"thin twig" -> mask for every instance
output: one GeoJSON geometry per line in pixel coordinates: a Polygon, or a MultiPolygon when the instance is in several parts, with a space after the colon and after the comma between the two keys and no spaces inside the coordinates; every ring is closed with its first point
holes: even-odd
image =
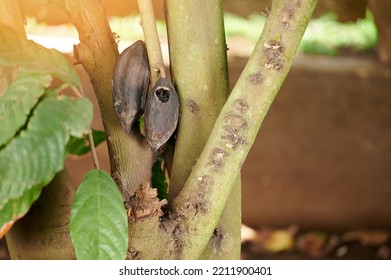
{"type": "MultiPolygon", "coordinates": [[[[93,160],[94,168],[98,170],[100,169],[98,159],[94,142],[91,128],[88,132],[89,145],[90,145],[92,160],[93,160]]],[[[73,89],[74,93],[75,91],[79,97],[85,97],[84,92],[82,87],[79,88],[73,87],[70,88],[73,89]]]]}
{"type": "Polygon", "coordinates": [[[93,160],[94,168],[98,170],[100,169],[97,155],[95,145],[93,139],[92,130],[89,130],[88,134],[89,142],[91,150],[92,160],[93,160]]]}
{"type": "MultiPolygon", "coordinates": [[[[84,96],[84,95],[83,91],[81,87],[79,88],[72,86],[70,87],[72,90],[79,98],[84,96]]],[[[65,88],[69,86],[67,84],[63,84],[60,88],[62,91],[62,87],[65,88]]]]}
{"type": "Polygon", "coordinates": [[[151,70],[151,84],[154,85],[156,81],[162,78],[166,77],[160,43],[157,31],[155,17],[152,2],[152,0],[138,0],[138,3],[141,20],[141,24],[143,29],[145,40],[147,48],[148,57],[151,70]]]}
{"type": "MultiPolygon", "coordinates": [[[[100,169],[99,165],[98,156],[97,158],[96,148],[94,142],[92,133],[92,129],[91,128],[88,132],[89,145],[90,145],[92,160],[93,160],[94,168],[98,170],[100,169]]],[[[82,87],[80,86],[79,90],[78,91],[76,87],[76,92],[77,92],[82,96],[84,97],[85,95],[82,87]]]]}

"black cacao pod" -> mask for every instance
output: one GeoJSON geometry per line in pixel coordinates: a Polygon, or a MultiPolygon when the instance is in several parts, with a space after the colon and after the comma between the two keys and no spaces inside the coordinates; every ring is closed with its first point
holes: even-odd
{"type": "Polygon", "coordinates": [[[119,57],[114,68],[112,80],[113,84],[113,102],[115,111],[125,132],[129,133],[134,122],[134,121],[138,120],[143,113],[150,79],[150,71],[146,47],[144,42],[139,40],[123,51],[119,57]]]}
{"type": "Polygon", "coordinates": [[[174,87],[170,81],[164,78],[160,78],[156,83],[148,95],[146,103],[144,117],[145,123],[145,137],[153,151],[159,149],[169,139],[176,129],[179,115],[179,100],[178,95],[174,87]]]}

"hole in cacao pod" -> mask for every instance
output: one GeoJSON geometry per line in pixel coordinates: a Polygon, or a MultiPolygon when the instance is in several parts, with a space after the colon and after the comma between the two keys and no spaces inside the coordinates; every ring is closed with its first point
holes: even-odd
{"type": "Polygon", "coordinates": [[[169,101],[170,95],[170,91],[168,89],[164,88],[158,88],[155,92],[156,95],[159,100],[163,103],[165,103],[169,101]]]}

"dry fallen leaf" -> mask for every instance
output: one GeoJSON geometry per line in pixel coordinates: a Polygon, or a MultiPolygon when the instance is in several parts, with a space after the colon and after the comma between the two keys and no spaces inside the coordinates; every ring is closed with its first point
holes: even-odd
{"type": "Polygon", "coordinates": [[[343,241],[346,242],[352,241],[356,241],[365,246],[380,246],[387,242],[389,240],[390,236],[389,232],[382,230],[353,230],[345,233],[342,238],[343,241]]]}
{"type": "Polygon", "coordinates": [[[276,230],[271,233],[271,234],[269,238],[265,241],[264,246],[266,250],[273,252],[278,252],[287,251],[293,248],[294,244],[294,236],[287,230],[276,230]]]}
{"type": "Polygon", "coordinates": [[[312,258],[316,258],[317,259],[321,258],[325,255],[326,251],[326,246],[327,236],[325,233],[317,231],[313,231],[301,235],[298,237],[297,246],[298,249],[306,254],[312,258]]]}

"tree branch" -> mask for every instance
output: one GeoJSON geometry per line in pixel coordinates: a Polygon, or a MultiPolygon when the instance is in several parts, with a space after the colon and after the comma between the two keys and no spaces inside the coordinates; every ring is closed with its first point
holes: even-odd
{"type": "Polygon", "coordinates": [[[229,87],[225,38],[221,6],[212,1],[200,0],[187,1],[183,0],[165,0],[170,56],[170,64],[172,80],[180,98],[180,105],[181,117],[179,121],[178,130],[175,146],[174,160],[170,180],[170,199],[175,198],[185,183],[209,136],[215,122],[229,94],[229,87]],[[195,11],[203,11],[203,17],[195,16],[195,11]]]}
{"type": "MultiPolygon", "coordinates": [[[[88,138],[91,151],[90,151],[92,159],[94,166],[95,169],[99,170],[99,163],[95,145],[93,137],[92,131],[91,128],[88,132],[88,138]]],[[[85,96],[83,90],[81,86],[80,85],[80,89],[73,87],[71,87],[72,89],[77,95],[79,97],[85,96]]]]}
{"type": "Polygon", "coordinates": [[[94,166],[95,169],[99,170],[99,163],[97,155],[94,141],[92,133],[92,130],[89,130],[88,134],[90,149],[91,147],[91,154],[94,166]]]}
{"type": "Polygon", "coordinates": [[[200,233],[212,234],[236,179],[237,175],[255,139],[257,133],[272,103],[292,64],[301,39],[309,21],[317,0],[275,0],[258,43],[229,98],[219,116],[203,151],[192,171],[184,187],[173,203],[173,208],[177,216],[182,218],[183,228],[188,229],[188,233],[183,236],[185,245],[179,255],[182,259],[198,258],[206,244],[205,239],[200,233]]]}
{"type": "Polygon", "coordinates": [[[153,85],[161,78],[166,78],[166,76],[160,43],[156,25],[152,2],[151,0],[138,0],[138,3],[142,26],[146,44],[149,62],[151,70],[151,85],[153,85]]]}
{"type": "Polygon", "coordinates": [[[122,193],[124,200],[128,200],[142,183],[149,182],[151,177],[151,168],[153,160],[153,155],[151,150],[145,140],[135,133],[126,134],[123,130],[117,117],[114,111],[112,99],[112,74],[114,66],[118,56],[118,50],[114,38],[107,21],[103,6],[99,1],[91,0],[51,0],[63,7],[68,14],[71,20],[79,32],[80,44],[74,47],[76,59],[80,61],[89,75],[95,91],[99,105],[105,130],[108,136],[108,146],[110,158],[112,176],[118,185],[122,193]]]}
{"type": "MultiPolygon", "coordinates": [[[[170,200],[174,199],[184,185],[208,138],[219,113],[228,97],[229,89],[228,70],[222,5],[221,1],[189,0],[166,0],[166,16],[168,32],[172,77],[181,100],[180,106],[181,116],[176,141],[174,158],[170,181],[170,200]],[[203,11],[203,17],[196,16],[194,11],[203,11]]],[[[226,206],[214,235],[201,259],[215,259],[219,258],[230,259],[240,258],[240,231],[241,221],[240,180],[238,176],[234,189],[230,196],[230,202],[226,206]],[[223,250],[221,244],[224,244],[228,239],[231,245],[223,250]]],[[[205,239],[210,238],[205,234],[205,239]]]]}

